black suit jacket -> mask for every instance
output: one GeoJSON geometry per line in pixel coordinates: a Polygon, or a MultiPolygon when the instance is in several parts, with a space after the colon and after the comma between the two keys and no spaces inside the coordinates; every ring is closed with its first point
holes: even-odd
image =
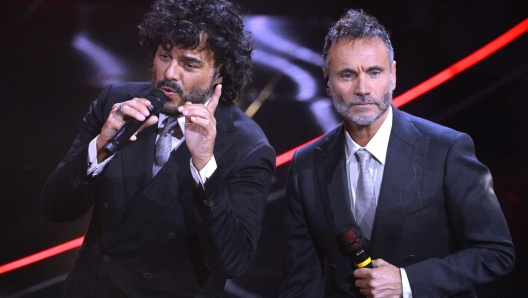
{"type": "Polygon", "coordinates": [[[220,103],[215,112],[217,127],[214,155],[217,162],[217,169],[203,187],[195,183],[190,171],[190,152],[183,142],[156,176],[151,178],[157,127],[153,125],[140,132],[136,142],[130,142],[113,157],[102,173],[94,177],[87,175],[87,145],[99,133],[111,110],[113,104],[127,100],[134,96],[143,97],[151,91],[151,83],[127,83],[107,87],[92,105],[79,134],[67,155],[48,179],[42,197],[43,212],[51,221],[59,222],[75,220],[89,212],[93,208],[88,231],[78,256],[66,282],[63,297],[216,297],[221,295],[226,279],[235,277],[248,268],[254,257],[272,174],[275,164],[275,154],[260,128],[233,105],[229,106],[220,103]]]}
{"type": "MultiPolygon", "coordinates": [[[[392,107],[394,114],[383,177],[371,240],[367,245],[372,259],[382,258],[395,266],[405,268],[414,297],[475,297],[474,287],[478,284],[488,282],[511,271],[514,264],[514,249],[505,219],[493,190],[490,172],[474,155],[474,144],[469,136],[402,112],[392,107]]],[[[284,267],[286,279],[281,290],[281,297],[354,297],[346,280],[353,274],[353,262],[338,248],[336,236],[351,226],[357,226],[352,215],[346,171],[344,128],[340,125],[317,141],[297,151],[291,164],[286,195],[285,216],[284,267]]]]}

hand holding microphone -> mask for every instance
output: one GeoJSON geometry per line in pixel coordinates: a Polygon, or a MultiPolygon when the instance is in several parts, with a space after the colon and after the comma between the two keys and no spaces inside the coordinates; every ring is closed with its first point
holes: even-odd
{"type": "Polygon", "coordinates": [[[363,237],[355,227],[352,227],[339,235],[339,244],[348,254],[357,268],[373,268],[372,261],[368,254],[366,252],[362,243],[363,237]]]}
{"type": "Polygon", "coordinates": [[[392,265],[381,259],[372,260],[365,250],[362,243],[363,237],[355,227],[351,227],[346,231],[338,236],[339,245],[346,251],[357,269],[353,274],[356,279],[354,283],[361,294],[370,297],[374,296],[391,297],[401,297],[402,293],[402,283],[399,268],[392,265]],[[377,268],[374,268],[374,262],[377,268]],[[362,268],[370,268],[373,270],[367,269],[362,268]]]}
{"type": "MultiPolygon", "coordinates": [[[[148,115],[144,115],[145,119],[141,121],[135,118],[131,117],[126,121],[112,138],[108,142],[103,149],[107,157],[110,156],[122,148],[146,121],[153,115],[158,115],[167,101],[167,98],[163,91],[155,89],[144,97],[150,102],[150,105],[146,107],[148,111],[148,115]]],[[[119,105],[116,109],[115,113],[123,116],[123,106],[119,105]]]]}

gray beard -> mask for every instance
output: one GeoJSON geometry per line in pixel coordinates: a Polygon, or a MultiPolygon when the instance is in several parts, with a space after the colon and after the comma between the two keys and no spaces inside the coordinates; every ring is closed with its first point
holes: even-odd
{"type": "Polygon", "coordinates": [[[338,95],[333,97],[334,108],[335,106],[336,110],[342,117],[351,122],[361,126],[366,126],[370,125],[379,118],[387,111],[390,106],[392,99],[392,91],[388,91],[383,95],[383,99],[380,100],[368,95],[366,96],[358,96],[353,100],[345,104],[342,96],[338,95]],[[379,108],[379,112],[371,117],[363,117],[349,114],[350,109],[354,104],[363,103],[367,103],[365,102],[376,104],[379,108]]]}

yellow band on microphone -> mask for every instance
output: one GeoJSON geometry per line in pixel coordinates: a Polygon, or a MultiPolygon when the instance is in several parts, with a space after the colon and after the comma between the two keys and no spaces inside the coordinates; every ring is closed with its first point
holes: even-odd
{"type": "Polygon", "coordinates": [[[371,263],[371,259],[369,256],[366,261],[365,259],[365,261],[355,265],[359,268],[362,268],[366,266],[370,263],[371,263]]]}

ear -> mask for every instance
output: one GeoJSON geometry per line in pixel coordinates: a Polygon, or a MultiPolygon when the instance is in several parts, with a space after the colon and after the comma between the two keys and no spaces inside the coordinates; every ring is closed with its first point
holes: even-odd
{"type": "Polygon", "coordinates": [[[222,74],[221,76],[220,70],[222,67],[222,65],[220,65],[216,68],[215,77],[214,85],[221,84],[223,79],[222,78],[222,74]]]}
{"type": "Polygon", "coordinates": [[[327,95],[330,97],[332,96],[329,83],[329,76],[324,67],[322,68],[324,83],[325,81],[326,91],[327,95]]]}
{"type": "Polygon", "coordinates": [[[393,61],[392,68],[391,79],[392,87],[392,91],[394,91],[396,87],[396,61],[393,61]]]}
{"type": "Polygon", "coordinates": [[[214,85],[221,84],[223,79],[222,76],[218,73],[215,78],[214,83],[214,85]]]}
{"type": "Polygon", "coordinates": [[[330,88],[326,88],[326,92],[327,96],[332,97],[332,94],[330,88]]]}

